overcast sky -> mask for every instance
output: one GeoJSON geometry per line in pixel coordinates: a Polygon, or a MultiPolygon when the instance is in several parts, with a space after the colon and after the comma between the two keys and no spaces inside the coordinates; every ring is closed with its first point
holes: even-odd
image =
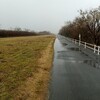
{"type": "Polygon", "coordinates": [[[0,27],[2,28],[6,28],[8,29],[12,27],[12,28],[16,27],[27,28],[36,31],[41,31],[45,30],[50,31],[54,33],[57,33],[62,26],[63,26],[66,21],[73,20],[78,14],[77,10],[82,9],[84,10],[94,8],[99,6],[100,4],[100,0],[0,0],[0,27]]]}

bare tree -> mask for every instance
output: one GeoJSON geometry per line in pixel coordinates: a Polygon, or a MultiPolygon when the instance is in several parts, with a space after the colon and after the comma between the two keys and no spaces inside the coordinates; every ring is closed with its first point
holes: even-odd
{"type": "Polygon", "coordinates": [[[98,45],[100,41],[99,38],[100,40],[100,7],[98,7],[98,8],[90,10],[91,11],[87,11],[83,12],[84,11],[80,10],[80,14],[83,19],[84,22],[87,27],[88,30],[87,30],[91,37],[94,43],[98,45]]]}
{"type": "Polygon", "coordinates": [[[18,31],[19,31],[19,32],[23,30],[19,27],[17,27],[13,30],[18,31]]]}
{"type": "Polygon", "coordinates": [[[88,11],[87,10],[85,11],[80,10],[79,13],[80,11],[80,16],[76,17],[75,20],[69,23],[69,22],[64,26],[60,29],[59,34],[61,34],[65,36],[67,36],[78,39],[78,35],[81,34],[82,36],[82,40],[88,42],[98,45],[100,45],[100,7],[94,9],[92,9],[88,11]]]}

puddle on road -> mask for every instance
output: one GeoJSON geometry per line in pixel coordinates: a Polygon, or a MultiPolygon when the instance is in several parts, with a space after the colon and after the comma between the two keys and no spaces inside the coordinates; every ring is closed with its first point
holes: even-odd
{"type": "Polygon", "coordinates": [[[81,49],[72,47],[70,48],[66,48],[73,51],[81,51],[79,50],[81,49]]]}
{"type": "Polygon", "coordinates": [[[66,43],[62,43],[62,45],[67,46],[65,45],[69,45],[66,43]]]}
{"type": "Polygon", "coordinates": [[[59,59],[63,59],[64,60],[69,59],[73,59],[73,56],[69,56],[67,53],[67,51],[57,51],[58,54],[56,58],[59,59]]]}
{"type": "MultiPolygon", "coordinates": [[[[62,45],[61,45],[58,43],[60,41],[56,40],[57,44],[59,44],[59,45],[55,45],[57,46],[56,49],[60,51],[57,51],[56,59],[60,59],[58,60],[62,59],[60,60],[65,60],[66,62],[73,63],[86,64],[96,68],[100,68],[100,66],[98,60],[95,60],[95,61],[87,58],[88,55],[85,55],[85,58],[87,59],[82,59],[74,57],[76,55],[72,56],[74,55],[71,56],[69,53],[69,51],[80,51],[80,48],[76,47],[68,47],[65,49],[61,49],[63,48],[62,45]]],[[[69,44],[63,43],[61,44],[66,45],[67,45],[69,44]]],[[[81,53],[82,53],[82,52],[81,51],[81,53]]]]}
{"type": "Polygon", "coordinates": [[[92,61],[94,60],[88,59],[81,60],[78,58],[73,57],[75,56],[70,56],[67,54],[65,53],[68,51],[60,51],[56,52],[59,53],[57,57],[57,59],[61,59],[67,61],[65,62],[74,63],[83,64],[87,64],[93,67],[98,68],[100,67],[100,66],[97,61],[92,61]]]}
{"type": "Polygon", "coordinates": [[[57,53],[66,53],[67,51],[68,50],[64,51],[57,51],[57,53]]]}
{"type": "Polygon", "coordinates": [[[100,68],[100,66],[98,62],[97,61],[89,60],[84,60],[83,63],[85,63],[92,66],[92,67],[99,68],[100,68]]]}
{"type": "Polygon", "coordinates": [[[75,60],[71,59],[73,60],[70,59],[65,61],[67,62],[76,63],[83,64],[81,63],[86,64],[87,64],[95,68],[100,68],[100,66],[98,62],[91,60],[75,60]]]}

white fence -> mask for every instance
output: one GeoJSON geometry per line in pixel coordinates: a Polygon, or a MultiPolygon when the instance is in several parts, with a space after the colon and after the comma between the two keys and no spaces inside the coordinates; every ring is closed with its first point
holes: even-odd
{"type": "Polygon", "coordinates": [[[94,45],[96,44],[91,44],[80,40],[69,38],[67,38],[76,44],[80,45],[78,46],[83,46],[86,50],[86,48],[90,49],[95,53],[97,53],[97,55],[100,55],[100,46],[94,45]]]}

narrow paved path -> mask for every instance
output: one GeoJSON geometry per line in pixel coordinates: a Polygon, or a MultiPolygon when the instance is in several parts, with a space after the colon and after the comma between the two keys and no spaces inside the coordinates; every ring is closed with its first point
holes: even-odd
{"type": "Polygon", "coordinates": [[[52,76],[50,90],[49,100],[100,100],[100,69],[96,68],[95,67],[94,61],[92,61],[92,59],[80,51],[78,47],[74,44],[60,37],[59,36],[59,40],[57,39],[56,39],[54,47],[55,51],[53,67],[52,72],[52,76]]]}

